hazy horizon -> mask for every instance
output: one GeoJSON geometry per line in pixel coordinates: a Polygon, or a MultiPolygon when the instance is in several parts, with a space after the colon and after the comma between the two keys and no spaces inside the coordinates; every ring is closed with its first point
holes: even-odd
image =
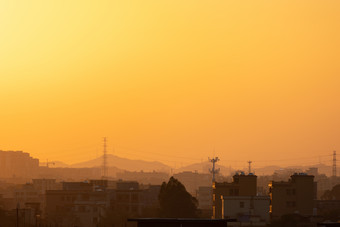
{"type": "MultiPolygon", "coordinates": [[[[257,161],[252,161],[251,165],[252,171],[256,172],[256,170],[263,169],[270,169],[276,166],[278,171],[281,168],[286,169],[293,168],[297,168],[302,170],[300,171],[304,171],[311,167],[315,167],[319,166],[322,167],[321,172],[331,175],[332,155],[326,155],[328,156],[318,157],[318,161],[313,162],[309,161],[308,162],[304,161],[303,164],[300,160],[296,160],[295,164],[289,164],[289,162],[296,159],[281,160],[277,160],[265,161],[261,160],[257,161]],[[324,170],[325,166],[329,168],[329,170],[324,170]]],[[[107,165],[111,167],[117,167],[122,170],[128,170],[130,167],[121,166],[121,164],[119,164],[121,167],[116,166],[117,163],[111,158],[117,158],[119,163],[119,160],[136,161],[147,162],[149,165],[153,163],[157,163],[165,165],[173,170],[179,170],[195,165],[200,168],[193,169],[190,171],[197,171],[201,172],[203,170],[201,168],[212,165],[208,158],[200,161],[196,160],[189,162],[170,162],[159,160],[151,160],[140,158],[135,157],[130,158],[111,153],[107,153],[107,165]]],[[[62,160],[44,160],[30,154],[31,157],[39,159],[40,166],[46,166],[46,162],[49,161],[49,168],[62,167],[73,168],[94,167],[98,167],[102,168],[103,160],[103,155],[101,152],[98,156],[91,159],[83,160],[71,163],[62,160]],[[97,164],[93,163],[97,162],[97,164]]],[[[217,165],[234,171],[246,171],[247,173],[249,167],[248,160],[222,160],[220,159],[217,163],[217,165]]],[[[153,168],[149,166],[146,169],[141,167],[139,170],[137,167],[135,171],[146,171],[146,172],[154,170],[159,171],[165,171],[161,169],[153,168]]],[[[311,160],[309,156],[304,158],[311,160]]],[[[313,160],[317,157],[312,157],[313,160]]],[[[143,166],[143,163],[138,166],[143,166]]],[[[170,172],[170,169],[166,170],[170,172]]],[[[22,151],[26,153],[28,152],[22,151]]]]}

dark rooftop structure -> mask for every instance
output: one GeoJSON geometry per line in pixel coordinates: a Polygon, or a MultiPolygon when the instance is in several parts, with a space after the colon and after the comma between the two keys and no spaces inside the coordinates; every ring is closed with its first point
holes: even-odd
{"type": "Polygon", "coordinates": [[[330,223],[325,222],[323,223],[317,223],[317,226],[320,227],[339,227],[340,226],[340,222],[335,223],[337,222],[328,222],[330,223]]]}
{"type": "Polygon", "coordinates": [[[140,218],[138,219],[128,219],[128,221],[133,222],[137,222],[137,226],[140,227],[160,227],[158,226],[167,227],[226,227],[228,222],[232,222],[236,220],[232,219],[189,219],[184,218],[179,219],[175,218],[140,218]]]}

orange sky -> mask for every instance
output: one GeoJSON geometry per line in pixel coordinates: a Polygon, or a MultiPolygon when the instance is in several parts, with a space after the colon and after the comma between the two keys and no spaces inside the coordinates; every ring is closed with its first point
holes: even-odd
{"type": "Polygon", "coordinates": [[[109,151],[123,157],[150,160],[159,160],[165,163],[178,166],[201,161],[214,154],[220,157],[222,164],[244,167],[247,160],[254,160],[254,165],[277,164],[311,164],[321,161],[330,164],[332,150],[340,149],[340,1],[333,0],[325,1],[304,0],[298,1],[225,1],[178,0],[172,1],[147,0],[143,1],[0,1],[0,150],[23,150],[41,159],[57,160],[73,163],[98,157],[101,153],[103,136],[107,136],[109,151]]]}

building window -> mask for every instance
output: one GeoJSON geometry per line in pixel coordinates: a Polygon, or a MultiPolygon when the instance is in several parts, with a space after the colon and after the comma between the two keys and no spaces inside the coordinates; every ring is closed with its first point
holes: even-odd
{"type": "Polygon", "coordinates": [[[296,190],[294,189],[292,189],[292,195],[295,195],[296,194],[296,190]]]}
{"type": "Polygon", "coordinates": [[[85,212],[86,208],[85,210],[85,206],[79,206],[79,212],[85,212]]]}
{"type": "Polygon", "coordinates": [[[138,194],[132,194],[132,202],[138,202],[138,194]]]}
{"type": "Polygon", "coordinates": [[[136,206],[132,206],[131,209],[132,212],[137,213],[138,209],[138,207],[136,206]]]}
{"type": "Polygon", "coordinates": [[[239,189],[235,189],[234,191],[234,195],[237,196],[239,195],[239,189]]]}
{"type": "Polygon", "coordinates": [[[234,191],[235,190],[231,189],[230,188],[229,193],[232,197],[234,195],[234,191]]]}
{"type": "Polygon", "coordinates": [[[294,201],[288,201],[287,200],[286,205],[288,208],[292,208],[296,207],[296,202],[294,201]]]}
{"type": "Polygon", "coordinates": [[[98,223],[98,219],[99,218],[95,217],[93,219],[93,224],[97,224],[98,223]]]}
{"type": "Polygon", "coordinates": [[[244,202],[240,202],[240,208],[244,208],[244,202]]]}
{"type": "Polygon", "coordinates": [[[82,197],[83,202],[84,201],[88,201],[89,199],[89,195],[87,194],[83,194],[82,197]]]}
{"type": "Polygon", "coordinates": [[[124,202],[129,202],[129,195],[123,194],[121,194],[117,196],[117,201],[124,202]]]}
{"type": "Polygon", "coordinates": [[[291,189],[286,189],[286,193],[287,195],[291,195],[291,189]]]}

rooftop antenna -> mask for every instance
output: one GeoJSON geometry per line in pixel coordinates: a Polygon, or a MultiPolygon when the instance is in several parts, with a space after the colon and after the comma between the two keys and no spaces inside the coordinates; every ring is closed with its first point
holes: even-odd
{"type": "Polygon", "coordinates": [[[248,161],[249,166],[248,167],[248,173],[251,174],[252,173],[251,170],[251,165],[252,161],[248,161]]]}
{"type": "Polygon", "coordinates": [[[107,139],[105,136],[103,139],[103,158],[102,173],[102,177],[103,179],[107,179],[108,175],[107,162],[107,139]]]}
{"type": "Polygon", "coordinates": [[[333,159],[332,172],[332,176],[335,177],[336,177],[337,173],[336,166],[336,151],[333,151],[333,159]]]}
{"type": "Polygon", "coordinates": [[[209,157],[209,161],[212,162],[213,166],[213,168],[208,170],[210,171],[210,174],[211,172],[213,176],[212,178],[212,182],[215,182],[215,175],[219,173],[220,169],[219,167],[219,169],[215,169],[215,163],[219,161],[220,159],[217,157],[215,157],[211,159],[209,157]]]}

